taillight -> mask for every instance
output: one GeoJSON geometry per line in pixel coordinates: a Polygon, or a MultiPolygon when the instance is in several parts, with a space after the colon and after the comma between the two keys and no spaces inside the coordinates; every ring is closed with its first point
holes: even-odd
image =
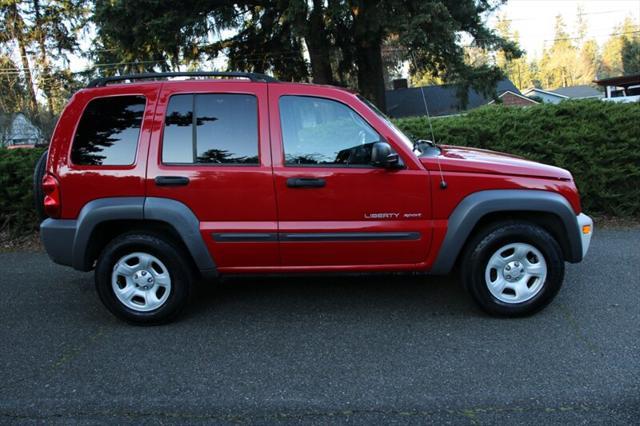
{"type": "Polygon", "coordinates": [[[56,178],[51,175],[45,175],[42,182],[42,188],[45,196],[44,199],[44,210],[47,216],[54,218],[59,218],[61,214],[61,202],[59,184],[56,178]]]}

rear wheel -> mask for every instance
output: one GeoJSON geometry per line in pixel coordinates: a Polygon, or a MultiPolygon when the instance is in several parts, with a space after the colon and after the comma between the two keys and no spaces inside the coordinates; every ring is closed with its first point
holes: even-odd
{"type": "Polygon", "coordinates": [[[465,286],[479,306],[485,311],[493,315],[506,316],[523,316],[533,314],[547,305],[555,296],[561,287],[564,276],[564,261],[561,249],[556,240],[544,229],[534,224],[523,222],[503,222],[486,228],[473,237],[469,243],[462,260],[462,276],[465,286]]]}
{"type": "Polygon", "coordinates": [[[193,283],[193,274],[183,252],[178,245],[157,235],[147,234],[125,234],[118,237],[108,244],[99,257],[95,272],[96,288],[102,302],[114,315],[129,322],[141,324],[156,324],[170,322],[182,311],[188,301],[193,283]]]}

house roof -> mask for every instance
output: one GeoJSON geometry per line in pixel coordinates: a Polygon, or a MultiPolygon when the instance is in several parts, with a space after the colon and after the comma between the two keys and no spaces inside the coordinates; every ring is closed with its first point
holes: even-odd
{"type": "Polygon", "coordinates": [[[595,83],[602,86],[619,86],[624,87],[637,84],[640,84],[640,74],[635,74],[631,75],[621,76],[616,77],[598,80],[594,80],[594,84],[595,83]]]}
{"type": "MultiPolygon", "coordinates": [[[[451,85],[430,86],[390,90],[386,92],[387,113],[394,118],[426,115],[424,101],[426,101],[430,116],[440,116],[457,114],[463,111],[473,109],[488,103],[492,98],[483,95],[472,89],[468,90],[468,101],[465,109],[463,108],[460,101],[457,96],[457,85],[449,84],[451,85]]],[[[519,91],[510,80],[504,79],[497,84],[496,93],[499,94],[508,91],[521,95],[519,91]]]]}
{"type": "Polygon", "coordinates": [[[594,87],[587,85],[577,85],[573,86],[559,88],[552,91],[554,93],[562,95],[571,98],[578,98],[601,97],[602,93],[594,87]]]}
{"type": "Polygon", "coordinates": [[[568,96],[563,94],[557,93],[554,91],[549,91],[534,87],[526,90],[522,93],[526,96],[530,96],[533,92],[535,97],[535,92],[540,93],[542,93],[549,96],[556,97],[563,99],[566,99],[570,97],[568,96]]]}
{"type": "MultiPolygon", "coordinates": [[[[520,93],[516,93],[510,90],[507,90],[502,93],[497,97],[501,99],[505,96],[505,95],[510,94],[522,99],[529,103],[536,104],[540,103],[539,102],[524,95],[520,93]]],[[[496,100],[492,100],[488,103],[490,104],[494,104],[496,100]]]]}

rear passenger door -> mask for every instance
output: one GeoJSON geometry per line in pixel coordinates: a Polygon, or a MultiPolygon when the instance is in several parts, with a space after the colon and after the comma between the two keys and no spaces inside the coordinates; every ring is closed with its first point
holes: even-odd
{"type": "Polygon", "coordinates": [[[159,98],[149,157],[147,179],[147,196],[173,199],[181,202],[191,209],[199,220],[201,234],[220,272],[230,272],[243,267],[270,267],[279,265],[276,207],[270,156],[266,83],[225,81],[207,82],[190,81],[164,85],[159,98]]]}

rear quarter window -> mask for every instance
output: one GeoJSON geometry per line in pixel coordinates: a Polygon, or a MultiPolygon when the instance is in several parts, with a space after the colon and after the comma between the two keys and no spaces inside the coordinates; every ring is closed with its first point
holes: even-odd
{"type": "Polygon", "coordinates": [[[145,96],[115,96],[117,97],[98,98],[91,100],[83,112],[74,137],[71,154],[71,160],[74,164],[91,166],[130,165],[134,163],[146,101],[145,96]]]}

